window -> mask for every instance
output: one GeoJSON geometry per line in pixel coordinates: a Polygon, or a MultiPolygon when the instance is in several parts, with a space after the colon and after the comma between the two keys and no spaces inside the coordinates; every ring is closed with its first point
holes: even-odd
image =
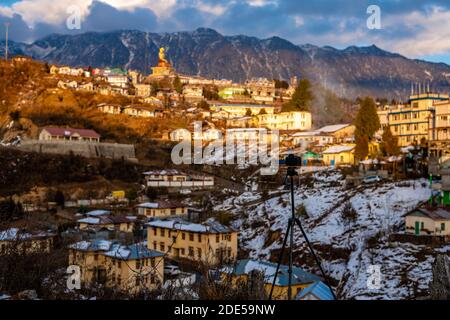
{"type": "Polygon", "coordinates": [[[155,237],[157,234],[157,228],[154,228],[153,230],[154,232],[155,237]]]}
{"type": "Polygon", "coordinates": [[[200,234],[198,234],[198,242],[201,242],[202,240],[202,235],[200,234]]]}
{"type": "Polygon", "coordinates": [[[197,248],[197,250],[198,258],[201,259],[202,255],[202,249],[201,248],[197,248]]]}
{"type": "Polygon", "coordinates": [[[117,261],[117,267],[120,268],[121,268],[121,261],[117,261]]]}
{"type": "Polygon", "coordinates": [[[161,237],[164,237],[165,235],[165,229],[161,229],[160,234],[161,237]]]}
{"type": "Polygon", "coordinates": [[[421,222],[421,230],[425,229],[424,228],[424,222],[421,222]]]}
{"type": "Polygon", "coordinates": [[[185,240],[186,236],[186,234],[184,233],[182,233],[182,240],[185,240]]]}
{"type": "Polygon", "coordinates": [[[98,254],[95,254],[94,256],[94,260],[97,261],[98,259],[98,254]]]}
{"type": "Polygon", "coordinates": [[[194,241],[194,234],[193,233],[189,233],[189,241],[194,241]]]}
{"type": "Polygon", "coordinates": [[[162,241],[160,244],[160,249],[161,251],[165,251],[165,245],[162,241]]]}
{"type": "Polygon", "coordinates": [[[154,250],[157,250],[157,243],[155,240],[153,243],[154,250]]]}
{"type": "Polygon", "coordinates": [[[150,280],[151,284],[155,284],[155,276],[153,274],[150,276],[150,280]]]}
{"type": "Polygon", "coordinates": [[[441,223],[441,231],[445,231],[445,223],[441,223]]]}
{"type": "Polygon", "coordinates": [[[194,248],[193,247],[189,247],[188,252],[190,257],[194,257],[194,248]]]}
{"type": "Polygon", "coordinates": [[[150,261],[150,264],[153,269],[155,266],[155,260],[153,257],[150,261]]]}
{"type": "Polygon", "coordinates": [[[141,267],[140,261],[138,260],[136,260],[135,265],[136,265],[136,269],[140,269],[141,267]]]}
{"type": "Polygon", "coordinates": [[[182,248],[181,247],[180,252],[181,255],[185,255],[185,250],[186,249],[182,248]]]}
{"type": "Polygon", "coordinates": [[[177,209],[173,208],[170,210],[170,214],[172,215],[176,215],[176,210],[177,209]]]}
{"type": "Polygon", "coordinates": [[[216,243],[219,243],[220,241],[220,235],[216,235],[216,243]]]}

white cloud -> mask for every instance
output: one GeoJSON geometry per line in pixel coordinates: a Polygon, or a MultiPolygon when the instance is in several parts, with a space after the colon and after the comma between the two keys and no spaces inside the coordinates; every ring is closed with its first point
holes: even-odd
{"type": "Polygon", "coordinates": [[[250,6],[257,7],[264,7],[270,5],[278,5],[278,1],[274,0],[248,0],[247,2],[250,6]]]}
{"type": "Polygon", "coordinates": [[[297,16],[299,15],[295,16],[294,17],[295,26],[298,28],[301,27],[305,24],[304,18],[301,16],[297,16]]]}
{"type": "Polygon", "coordinates": [[[14,12],[13,11],[12,9],[8,7],[4,7],[0,6],[0,15],[2,15],[10,18],[13,17],[14,12]]]}
{"type": "Polygon", "coordinates": [[[62,0],[58,1],[52,0],[25,0],[13,4],[12,9],[16,13],[20,14],[25,22],[30,26],[34,26],[37,22],[44,22],[50,24],[59,24],[63,22],[71,15],[67,13],[68,8],[75,5],[79,7],[83,17],[88,13],[88,8],[92,1],[93,0],[62,0]]]}
{"type": "Polygon", "coordinates": [[[422,12],[414,12],[399,16],[390,18],[383,22],[383,28],[388,28],[397,26],[399,21],[407,27],[413,30],[418,30],[414,37],[406,37],[402,39],[380,39],[380,43],[384,42],[387,48],[394,50],[408,56],[413,57],[446,53],[450,53],[450,11],[437,7],[426,13],[422,12]]]}
{"type": "Polygon", "coordinates": [[[198,7],[198,9],[206,13],[208,13],[212,14],[216,16],[220,16],[221,15],[226,11],[227,7],[228,6],[218,5],[212,5],[204,3],[200,3],[198,7]]]}

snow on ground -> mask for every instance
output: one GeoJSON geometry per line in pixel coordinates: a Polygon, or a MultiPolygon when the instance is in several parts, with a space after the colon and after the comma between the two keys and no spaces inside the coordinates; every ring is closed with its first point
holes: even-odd
{"type": "MultiPolygon", "coordinates": [[[[431,266],[437,251],[448,252],[449,246],[434,250],[429,248],[408,243],[391,243],[388,238],[389,234],[402,230],[403,222],[402,216],[430,197],[430,191],[426,180],[395,182],[388,182],[345,189],[343,178],[338,172],[316,172],[309,183],[304,183],[295,190],[296,212],[303,204],[308,216],[301,215],[300,218],[310,239],[318,249],[321,256],[333,257],[323,261],[323,268],[339,283],[338,288],[342,298],[367,299],[409,299],[425,294],[431,279],[431,266]],[[376,289],[369,289],[367,282],[371,275],[371,266],[379,266],[381,273],[381,286],[376,289]],[[352,207],[357,214],[349,217],[343,213],[352,207]]],[[[215,210],[226,210],[235,214],[234,227],[240,230],[240,247],[249,252],[250,258],[269,259],[272,251],[281,248],[283,237],[291,212],[289,192],[270,195],[270,199],[264,202],[258,192],[247,192],[216,204],[215,210]]],[[[311,261],[303,259],[307,253],[304,241],[298,228],[294,238],[299,251],[298,264],[310,269],[316,269],[311,261]]]]}

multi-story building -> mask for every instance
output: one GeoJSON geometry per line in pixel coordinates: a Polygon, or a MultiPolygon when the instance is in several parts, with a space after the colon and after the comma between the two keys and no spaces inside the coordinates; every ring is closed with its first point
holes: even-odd
{"type": "Polygon", "coordinates": [[[259,127],[267,128],[273,130],[300,130],[304,131],[306,130],[310,130],[312,125],[312,118],[310,112],[281,112],[283,113],[267,114],[261,114],[257,116],[258,120],[259,127]]]}
{"type": "Polygon", "coordinates": [[[431,156],[437,159],[450,155],[450,147],[449,149],[450,141],[450,100],[445,101],[439,101],[434,104],[434,114],[433,121],[431,121],[429,143],[429,151],[431,156]]]}
{"type": "Polygon", "coordinates": [[[160,220],[152,221],[147,224],[147,241],[149,249],[157,250],[167,253],[168,257],[175,259],[188,259],[205,263],[211,265],[216,265],[224,262],[233,261],[237,258],[238,236],[238,232],[213,220],[209,220],[201,224],[192,223],[177,219],[171,220],[160,220]]]}
{"type": "Polygon", "coordinates": [[[210,176],[191,175],[172,169],[167,170],[161,170],[149,171],[144,173],[146,182],[148,187],[157,187],[180,188],[192,188],[196,189],[209,188],[214,186],[214,177],[210,176]]]}
{"type": "Polygon", "coordinates": [[[137,221],[135,216],[110,216],[105,215],[96,217],[90,216],[78,220],[78,226],[80,230],[99,230],[103,229],[111,231],[117,231],[121,232],[130,233],[134,231],[135,222],[137,221]]]}
{"type": "Polygon", "coordinates": [[[146,98],[151,96],[151,92],[152,88],[150,84],[134,84],[135,90],[136,90],[135,95],[138,97],[142,98],[146,98]]]}
{"type": "Polygon", "coordinates": [[[434,131],[435,115],[435,104],[449,99],[449,95],[430,93],[420,93],[422,94],[411,95],[407,104],[388,107],[378,112],[382,126],[389,126],[393,135],[398,137],[398,142],[400,146],[406,146],[431,140],[430,134],[434,131]],[[385,118],[387,115],[387,123],[385,118]]]}
{"type": "Polygon", "coordinates": [[[227,113],[229,118],[248,116],[252,115],[267,114],[271,114],[275,113],[275,107],[272,105],[245,104],[213,104],[210,109],[215,112],[223,111],[227,113]]]}
{"type": "Polygon", "coordinates": [[[275,81],[264,78],[256,78],[246,82],[246,87],[253,100],[254,100],[260,103],[268,103],[270,104],[274,102],[276,94],[275,81]]]}
{"type": "Polygon", "coordinates": [[[121,88],[127,88],[128,86],[129,81],[128,76],[124,75],[116,74],[112,74],[108,76],[107,77],[107,81],[110,85],[115,86],[121,88]]]}
{"type": "Polygon", "coordinates": [[[173,216],[188,215],[188,207],[176,201],[162,200],[157,201],[144,203],[137,205],[138,211],[138,215],[149,217],[166,217],[173,216]]]}
{"type": "Polygon", "coordinates": [[[81,271],[81,281],[83,285],[88,286],[94,283],[100,283],[123,292],[133,293],[137,293],[143,290],[159,288],[163,283],[164,254],[160,252],[148,249],[145,244],[142,243],[125,246],[110,241],[102,240],[95,241],[82,241],[69,246],[69,265],[75,265],[80,267],[81,271]]]}
{"type": "Polygon", "coordinates": [[[203,87],[199,86],[195,86],[189,85],[187,86],[185,86],[183,90],[183,95],[186,101],[191,102],[197,102],[203,100],[203,87]]]}
{"type": "Polygon", "coordinates": [[[48,231],[44,231],[30,232],[16,228],[11,228],[0,232],[0,255],[17,254],[47,253],[52,251],[54,239],[56,235],[55,233],[48,231]]]}
{"type": "Polygon", "coordinates": [[[334,143],[335,139],[332,135],[319,132],[320,131],[308,131],[304,132],[298,132],[291,135],[292,139],[293,146],[299,146],[303,148],[306,148],[313,144],[317,146],[324,146],[329,145],[334,143]]]}

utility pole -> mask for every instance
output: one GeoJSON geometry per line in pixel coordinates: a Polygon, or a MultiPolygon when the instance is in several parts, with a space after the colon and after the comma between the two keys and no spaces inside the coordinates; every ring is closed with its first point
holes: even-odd
{"type": "Polygon", "coordinates": [[[8,58],[8,44],[9,28],[10,24],[11,23],[7,22],[5,24],[6,29],[5,48],[5,59],[7,62],[8,58]]]}

